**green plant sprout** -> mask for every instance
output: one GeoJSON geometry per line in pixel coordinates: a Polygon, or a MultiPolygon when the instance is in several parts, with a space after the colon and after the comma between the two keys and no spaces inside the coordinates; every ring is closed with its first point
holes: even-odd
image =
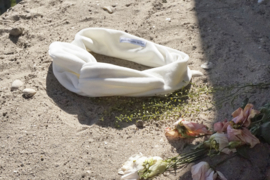
{"type": "Polygon", "coordinates": [[[270,83],[247,84],[245,85],[235,85],[223,87],[211,87],[205,84],[201,85],[197,85],[191,82],[188,86],[170,94],[162,96],[148,97],[106,97],[92,98],[93,101],[104,106],[104,110],[99,116],[100,121],[103,121],[108,118],[114,120],[116,127],[120,128],[120,122],[128,122],[136,120],[156,120],[177,119],[181,117],[195,117],[202,112],[215,109],[215,107],[220,108],[226,102],[230,101],[231,105],[235,99],[241,94],[249,93],[250,89],[255,88],[265,89],[269,87],[270,83]],[[216,97],[214,102],[212,97],[215,93],[216,97]]]}

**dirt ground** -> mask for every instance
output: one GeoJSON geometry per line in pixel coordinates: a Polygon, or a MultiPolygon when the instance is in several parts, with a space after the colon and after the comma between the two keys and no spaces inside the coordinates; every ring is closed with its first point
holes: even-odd
{"type": "MultiPolygon", "coordinates": [[[[93,27],[102,27],[120,30],[187,53],[190,57],[189,65],[191,69],[203,71],[204,77],[193,78],[193,83],[217,87],[238,84],[270,82],[270,62],[270,4],[267,0],[259,5],[256,0],[139,0],[123,0],[119,1],[109,0],[88,1],[84,0],[24,0],[0,16],[0,116],[0,179],[78,179],[105,180],[120,179],[117,171],[126,160],[132,155],[140,152],[148,156],[171,157],[181,152],[188,142],[184,141],[169,143],[164,135],[164,129],[178,119],[169,119],[165,121],[147,121],[143,129],[136,128],[135,122],[122,124],[122,128],[115,128],[113,120],[107,119],[103,122],[98,121],[104,107],[91,98],[79,96],[70,92],[60,85],[54,76],[51,68],[52,60],[48,54],[48,46],[55,41],[71,42],[78,31],[84,28],[93,27]],[[38,92],[31,98],[24,98],[21,91],[26,87],[33,88],[38,92]],[[23,81],[24,85],[19,90],[11,91],[11,83],[17,79],[23,81]],[[12,37],[8,34],[12,28],[23,28],[23,34],[18,37],[12,37]],[[208,61],[212,62],[214,66],[209,70],[202,69],[199,65],[208,61]],[[111,14],[103,10],[102,6],[115,6],[115,11],[111,14]],[[171,18],[170,22],[165,18],[171,18]]],[[[270,179],[270,145],[262,143],[248,151],[249,161],[240,157],[234,157],[217,167],[229,180],[261,180],[270,179]]],[[[214,108],[195,117],[211,127],[213,122],[229,119],[232,111],[241,105],[239,104],[247,95],[257,108],[270,100],[269,89],[256,88],[251,91],[241,94],[234,102],[234,108],[230,103],[226,103],[220,108],[214,108]]],[[[155,178],[161,180],[173,179],[186,180],[191,180],[190,165],[173,172],[167,172],[155,178]]],[[[217,101],[222,94],[217,92],[209,96],[212,101],[217,101]]],[[[116,61],[112,58],[105,58],[107,62],[112,63],[116,61]]],[[[215,163],[217,160],[208,158],[208,162],[215,163]]],[[[228,157],[221,155],[218,160],[228,157]]]]}

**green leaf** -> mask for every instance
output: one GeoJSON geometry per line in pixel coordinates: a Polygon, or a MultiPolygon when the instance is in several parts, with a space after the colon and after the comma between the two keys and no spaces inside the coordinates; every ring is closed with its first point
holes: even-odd
{"type": "Polygon", "coordinates": [[[261,134],[260,127],[261,129],[260,123],[258,123],[254,125],[249,129],[252,134],[256,136],[260,136],[261,134]]]}
{"type": "Polygon", "coordinates": [[[270,122],[266,122],[261,125],[261,129],[260,133],[261,131],[261,136],[266,142],[270,144],[270,132],[269,134],[270,130],[270,122]]]}
{"type": "Polygon", "coordinates": [[[264,114],[262,118],[262,122],[269,122],[270,120],[270,110],[268,109],[264,114]]]}
{"type": "MultiPolygon", "coordinates": [[[[256,114],[251,120],[252,124],[254,122],[256,122],[262,119],[263,115],[264,114],[259,113],[261,114],[256,114]]],[[[251,124],[251,126],[252,126],[252,125],[251,124]]]]}
{"type": "Polygon", "coordinates": [[[268,103],[263,107],[261,108],[260,113],[263,114],[262,121],[265,122],[270,121],[270,103],[268,103]]]}

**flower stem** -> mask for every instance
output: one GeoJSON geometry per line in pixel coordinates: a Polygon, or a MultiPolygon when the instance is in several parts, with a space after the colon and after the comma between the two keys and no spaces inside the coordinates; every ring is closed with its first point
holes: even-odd
{"type": "Polygon", "coordinates": [[[190,163],[202,158],[207,155],[207,150],[205,149],[201,149],[188,153],[182,155],[178,155],[178,156],[168,159],[167,162],[169,161],[169,164],[166,169],[168,169],[172,167],[176,168],[181,165],[184,164],[190,163]]]}

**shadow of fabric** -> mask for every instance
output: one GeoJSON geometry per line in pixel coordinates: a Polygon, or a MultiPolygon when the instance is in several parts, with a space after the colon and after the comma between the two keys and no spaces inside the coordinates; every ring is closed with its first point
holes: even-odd
{"type": "MultiPolygon", "coordinates": [[[[134,118],[130,120],[123,120],[117,121],[116,117],[123,113],[125,115],[131,115],[134,113],[134,109],[141,112],[144,110],[144,103],[146,104],[151,101],[155,100],[160,101],[160,97],[97,97],[97,98],[81,96],[71,92],[62,86],[54,76],[51,63],[48,71],[46,81],[47,89],[47,93],[50,98],[62,109],[70,114],[78,115],[77,116],[79,123],[86,125],[92,125],[94,124],[106,127],[108,126],[113,128],[118,127],[124,128],[133,124],[138,120],[142,118],[134,118]],[[109,112],[107,114],[104,112],[109,112]],[[113,109],[115,110],[108,110],[113,109]]],[[[139,70],[149,69],[149,67],[130,62],[128,62],[114,58],[110,58],[110,60],[103,55],[93,54],[98,60],[102,62],[115,64],[139,70]]],[[[172,107],[176,107],[180,103],[178,102],[174,103],[170,103],[172,107]]],[[[186,92],[184,94],[188,92],[191,86],[189,85],[185,87],[186,92]]],[[[183,104],[188,97],[184,97],[182,102],[183,104]]],[[[164,98],[168,101],[171,98],[164,98]]],[[[163,112],[164,110],[159,110],[157,111],[163,112]]],[[[165,109],[168,110],[169,108],[165,109]]]]}
{"type": "Polygon", "coordinates": [[[77,95],[77,94],[71,92],[62,86],[55,77],[53,73],[52,67],[52,63],[48,70],[46,81],[47,88],[46,88],[48,96],[62,109],[68,113],[71,114],[77,115],[77,117],[80,123],[83,124],[91,125],[97,121],[97,117],[99,110],[97,106],[96,106],[92,103],[90,98],[77,95]]]}

